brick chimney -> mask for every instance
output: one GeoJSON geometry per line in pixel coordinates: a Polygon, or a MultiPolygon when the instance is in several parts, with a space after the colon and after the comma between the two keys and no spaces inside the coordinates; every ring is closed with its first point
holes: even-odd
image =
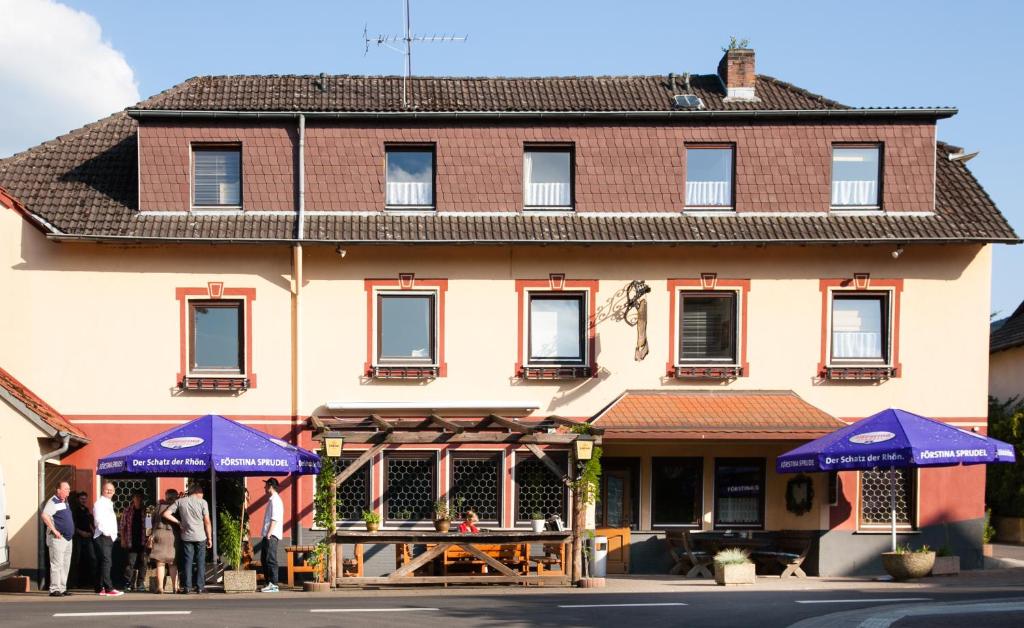
{"type": "Polygon", "coordinates": [[[727,50],[720,61],[717,71],[727,90],[727,101],[758,101],[755,91],[755,53],[753,49],[739,48],[727,50]]]}

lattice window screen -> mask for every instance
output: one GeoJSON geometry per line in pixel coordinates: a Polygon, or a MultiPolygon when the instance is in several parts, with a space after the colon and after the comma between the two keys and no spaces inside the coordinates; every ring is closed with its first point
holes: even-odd
{"type": "Polygon", "coordinates": [[[433,519],[434,487],[436,463],[434,458],[406,458],[394,457],[385,459],[385,519],[392,521],[416,521],[433,519]]]}
{"type": "MultiPolygon", "coordinates": [[[[363,510],[370,508],[370,471],[371,465],[368,461],[357,471],[338,487],[336,495],[337,499],[337,520],[342,521],[361,520],[363,510]]],[[[351,459],[339,459],[336,463],[339,474],[350,466],[355,461],[351,459]]]]}
{"type": "MultiPolygon", "coordinates": [[[[462,510],[473,509],[482,521],[500,521],[500,458],[493,457],[485,459],[452,458],[452,474],[451,505],[453,509],[462,510]]],[[[452,512],[453,519],[461,516],[462,512],[452,512]]]]}
{"type": "Polygon", "coordinates": [[[566,489],[560,478],[554,475],[540,460],[531,457],[519,462],[516,468],[516,481],[518,488],[518,496],[516,512],[518,521],[530,520],[534,511],[539,511],[546,517],[553,515],[559,515],[564,521],[568,521],[566,507],[566,489]]]}
{"type": "Polygon", "coordinates": [[[156,494],[156,478],[129,478],[127,479],[112,479],[108,481],[113,482],[115,489],[115,493],[112,499],[114,506],[115,512],[120,513],[130,505],[133,492],[140,489],[144,494],[144,505],[153,505],[157,503],[156,494]]]}
{"type": "MultiPolygon", "coordinates": [[[[861,471],[860,487],[861,497],[861,523],[867,525],[891,525],[891,513],[889,469],[879,469],[861,471]]],[[[898,525],[914,526],[913,470],[908,468],[896,469],[896,512],[898,525]]]]}

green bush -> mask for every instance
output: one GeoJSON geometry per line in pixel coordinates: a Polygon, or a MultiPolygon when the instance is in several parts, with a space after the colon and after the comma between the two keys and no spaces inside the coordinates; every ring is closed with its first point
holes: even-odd
{"type": "Polygon", "coordinates": [[[1013,464],[992,464],[987,466],[986,503],[994,515],[1001,516],[1024,517],[1024,454],[1024,400],[1018,397],[1002,401],[989,397],[988,435],[1014,445],[1017,455],[1017,462],[1013,464]]]}

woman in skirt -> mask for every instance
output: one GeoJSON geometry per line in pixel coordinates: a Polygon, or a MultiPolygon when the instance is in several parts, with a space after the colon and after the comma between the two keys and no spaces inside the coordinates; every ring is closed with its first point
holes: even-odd
{"type": "Polygon", "coordinates": [[[180,544],[180,531],[177,526],[170,523],[163,518],[163,512],[173,504],[178,497],[178,492],[174,489],[168,489],[165,493],[165,499],[159,503],[154,520],[154,528],[150,558],[156,563],[156,594],[163,594],[165,575],[169,575],[172,583],[172,591],[176,591],[178,587],[178,572],[176,561],[180,544]]]}

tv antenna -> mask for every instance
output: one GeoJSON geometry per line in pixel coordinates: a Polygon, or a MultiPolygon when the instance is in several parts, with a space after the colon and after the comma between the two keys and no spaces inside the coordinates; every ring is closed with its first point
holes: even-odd
{"type": "Polygon", "coordinates": [[[369,37],[366,26],[364,26],[364,56],[368,53],[371,44],[386,47],[405,56],[405,72],[403,77],[402,90],[403,106],[408,107],[408,83],[412,73],[412,43],[463,42],[467,40],[469,36],[459,36],[443,34],[419,35],[414,35],[411,30],[410,9],[410,0],[404,0],[404,35],[387,35],[379,34],[375,37],[369,37]]]}

